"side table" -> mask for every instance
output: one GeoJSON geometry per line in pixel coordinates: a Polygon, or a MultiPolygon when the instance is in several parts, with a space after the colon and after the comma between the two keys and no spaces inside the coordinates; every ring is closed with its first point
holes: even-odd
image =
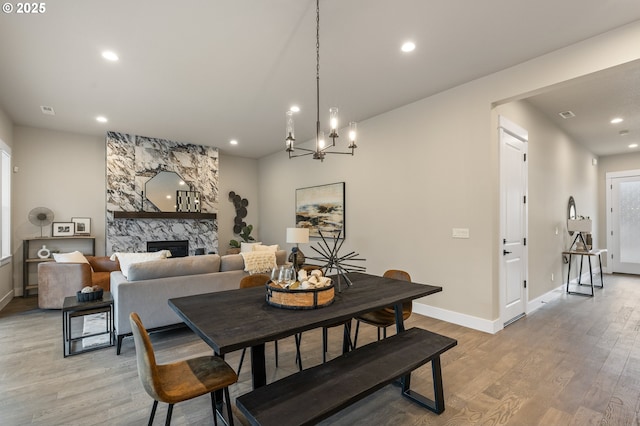
{"type": "Polygon", "coordinates": [[[597,257],[598,259],[600,271],[600,279],[601,283],[600,288],[604,287],[602,266],[601,257],[602,253],[606,253],[608,249],[593,249],[588,251],[572,250],[563,251],[563,255],[568,255],[568,266],[566,290],[568,294],[572,294],[593,297],[594,295],[594,287],[591,257],[597,257]],[[570,281],[571,264],[572,256],[580,256],[580,267],[578,277],[578,285],[583,285],[581,281],[582,275],[582,267],[584,256],[587,256],[590,276],[590,284],[591,293],[586,293],[575,291],[570,291],[569,287],[570,281]]]}
{"type": "Polygon", "coordinates": [[[101,300],[86,302],[78,302],[76,296],[71,296],[64,299],[62,311],[63,329],[63,353],[64,357],[107,347],[114,346],[115,342],[114,333],[114,302],[111,293],[105,291],[101,300]],[[105,327],[103,331],[87,335],[82,335],[82,331],[73,333],[72,322],[73,318],[82,317],[100,313],[105,313],[105,327]],[[78,350],[74,346],[82,345],[83,339],[107,334],[109,338],[105,343],[96,345],[78,350]]]}

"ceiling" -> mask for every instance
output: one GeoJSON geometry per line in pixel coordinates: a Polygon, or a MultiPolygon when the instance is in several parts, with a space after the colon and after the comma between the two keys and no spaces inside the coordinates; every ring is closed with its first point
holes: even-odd
{"type": "MultiPolygon", "coordinates": [[[[58,0],[47,3],[43,14],[0,13],[0,106],[17,125],[103,136],[109,130],[219,147],[224,153],[255,158],[284,149],[285,112],[294,103],[302,109],[296,116],[296,139],[310,140],[315,127],[315,2],[308,0],[195,0],[185,2],[150,0],[58,0]],[[104,49],[114,50],[121,60],[109,63],[100,56],[104,49]],[[40,106],[53,107],[55,116],[42,114],[40,106]],[[94,121],[98,114],[110,119],[105,125],[94,121]],[[230,139],[238,139],[238,146],[229,146],[230,139]]],[[[328,121],[328,106],[339,106],[342,124],[367,118],[640,19],[638,0],[393,0],[321,0],[320,94],[321,121],[328,121]],[[400,44],[409,38],[418,45],[414,53],[402,54],[400,44]]],[[[637,73],[626,81],[635,85],[633,100],[625,87],[614,90],[627,97],[612,99],[613,91],[595,87],[598,95],[566,92],[555,100],[550,93],[531,100],[542,109],[572,109],[584,125],[566,128],[577,135],[604,132],[580,108],[593,99],[613,106],[628,101],[638,107],[637,73]],[[578,103],[569,104],[572,95],[578,103]]]]}

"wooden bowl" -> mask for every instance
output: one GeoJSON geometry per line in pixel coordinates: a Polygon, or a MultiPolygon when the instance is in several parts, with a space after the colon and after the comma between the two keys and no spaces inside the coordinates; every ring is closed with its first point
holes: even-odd
{"type": "Polygon", "coordinates": [[[277,307],[287,309],[297,309],[301,310],[310,309],[315,309],[330,305],[334,302],[335,291],[333,283],[329,286],[315,289],[297,289],[293,290],[285,289],[269,281],[266,285],[266,300],[268,304],[277,307]]]}

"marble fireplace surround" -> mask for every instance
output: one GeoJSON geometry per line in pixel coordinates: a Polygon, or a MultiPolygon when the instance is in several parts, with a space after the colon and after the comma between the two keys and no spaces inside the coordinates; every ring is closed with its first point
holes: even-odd
{"type": "Polygon", "coordinates": [[[218,177],[219,163],[218,150],[212,147],[181,143],[167,140],[113,132],[108,132],[106,137],[107,187],[106,247],[107,253],[120,252],[146,252],[147,241],[174,241],[187,240],[189,244],[189,254],[193,255],[196,249],[203,249],[205,253],[218,251],[216,207],[218,200],[218,177]],[[161,171],[172,171],[177,173],[191,185],[192,189],[201,193],[201,213],[160,212],[152,203],[142,201],[145,182],[161,171]]]}

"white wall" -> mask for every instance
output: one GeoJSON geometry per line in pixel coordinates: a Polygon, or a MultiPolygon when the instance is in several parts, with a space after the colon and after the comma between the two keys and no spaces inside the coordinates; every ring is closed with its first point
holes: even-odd
{"type": "MultiPolygon", "coordinates": [[[[49,207],[54,213],[56,221],[69,221],[73,217],[91,217],[91,232],[96,238],[96,255],[104,255],[105,243],[105,138],[48,130],[16,126],[14,130],[13,164],[19,168],[18,172],[13,174],[13,206],[12,210],[14,263],[14,285],[17,295],[22,295],[22,239],[40,236],[40,228],[30,223],[28,219],[28,212],[35,207],[49,207]]],[[[51,235],[51,226],[45,228],[45,235],[51,235]]]]}
{"type": "MultiPolygon", "coordinates": [[[[1,266],[0,267],[0,309],[7,305],[14,295],[13,289],[12,278],[15,261],[15,257],[13,261],[1,266]]],[[[12,157],[13,155],[13,133],[14,129],[12,121],[10,119],[0,107],[0,139],[7,145],[12,148],[12,157]]],[[[13,196],[13,200],[15,203],[16,198],[14,191],[13,196]]],[[[13,252],[15,252],[15,244],[12,248],[13,252]]]]}
{"type": "MultiPolygon", "coordinates": [[[[443,286],[444,291],[420,301],[436,308],[439,313],[458,313],[460,322],[481,322],[480,328],[490,329],[499,317],[498,268],[499,263],[498,184],[499,159],[498,154],[497,115],[491,105],[519,99],[536,90],[639,58],[640,22],[563,49],[378,116],[361,123],[358,152],[355,157],[329,157],[322,164],[306,157],[289,161],[283,152],[260,159],[260,222],[270,226],[261,233],[262,238],[283,244],[285,228],[294,224],[294,200],[296,188],[340,181],[346,181],[346,250],[356,250],[366,257],[368,272],[379,273],[389,268],[407,269],[415,281],[443,286]],[[470,240],[451,239],[452,227],[470,228],[470,240]]],[[[530,233],[547,231],[530,228],[530,233]]]]}

